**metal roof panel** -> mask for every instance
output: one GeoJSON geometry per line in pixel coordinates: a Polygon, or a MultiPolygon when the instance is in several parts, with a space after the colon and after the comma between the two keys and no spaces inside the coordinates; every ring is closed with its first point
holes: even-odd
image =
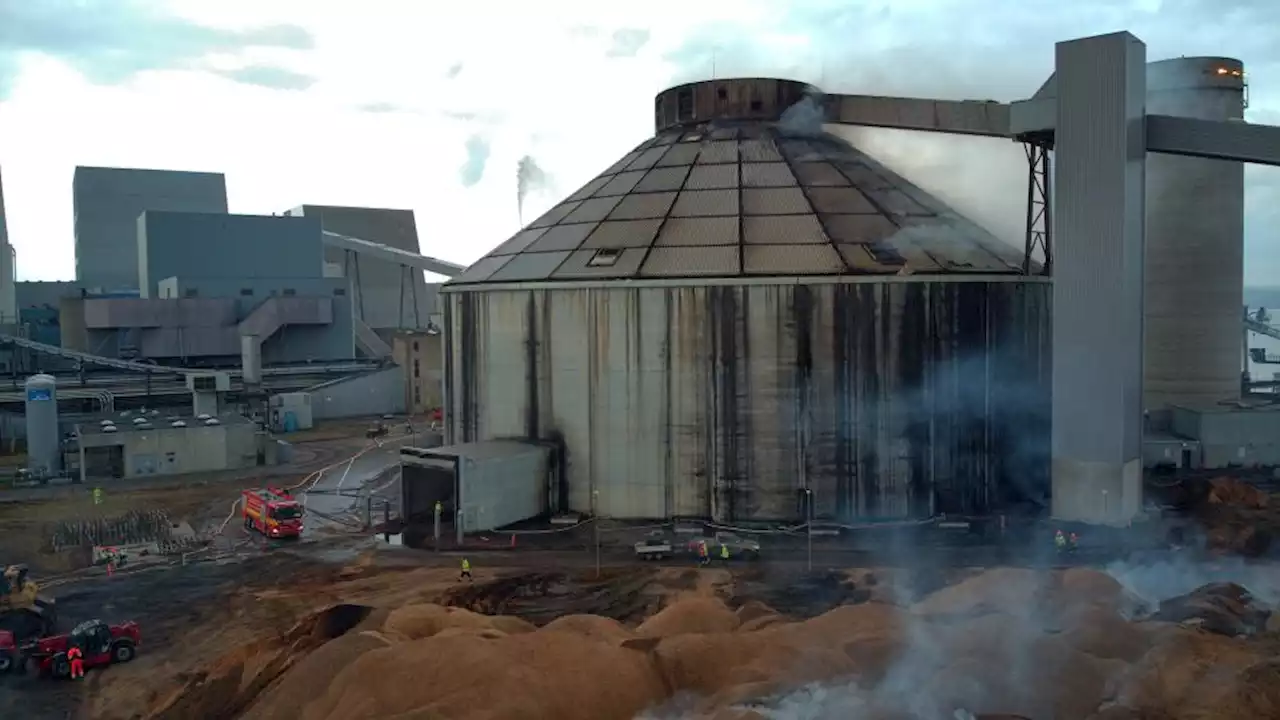
{"type": "Polygon", "coordinates": [[[651,245],[662,221],[657,219],[623,220],[602,222],[587,238],[580,248],[585,249],[647,247],[651,245]]]}
{"type": "Polygon", "coordinates": [[[626,196],[608,216],[610,220],[622,220],[656,218],[660,218],[667,215],[677,196],[677,192],[656,192],[654,193],[634,193],[626,196]]]}
{"type": "Polygon", "coordinates": [[[662,228],[655,242],[655,246],[697,246],[720,245],[737,245],[739,238],[739,219],[735,217],[710,217],[682,218],[674,217],[668,219],[662,228]]]}
{"type": "Polygon", "coordinates": [[[821,225],[815,215],[776,215],[743,217],[743,242],[751,245],[770,244],[807,244],[830,243],[821,225]]]}
{"type": "Polygon", "coordinates": [[[647,259],[641,268],[640,275],[650,277],[733,276],[739,273],[739,246],[674,247],[655,247],[650,251],[647,259]]]}

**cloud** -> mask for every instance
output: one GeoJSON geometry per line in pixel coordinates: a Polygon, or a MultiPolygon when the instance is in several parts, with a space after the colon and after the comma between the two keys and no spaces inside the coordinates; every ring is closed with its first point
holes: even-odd
{"type": "Polygon", "coordinates": [[[376,114],[401,113],[412,112],[412,110],[391,102],[382,101],[359,104],[356,109],[362,112],[376,114]]]}
{"type": "Polygon", "coordinates": [[[478,134],[473,134],[465,141],[466,159],[457,174],[463,187],[473,187],[482,180],[491,150],[489,141],[484,137],[478,134]]]}
{"type": "Polygon", "coordinates": [[[236,82],[270,89],[289,90],[305,90],[313,86],[316,81],[314,77],[275,66],[261,65],[251,65],[235,70],[215,71],[219,75],[236,82]]]}
{"type": "MultiPolygon", "coordinates": [[[[199,66],[213,53],[236,53],[251,48],[306,50],[313,46],[312,36],[300,26],[283,24],[236,30],[206,27],[156,9],[156,3],[137,0],[0,0],[0,100],[7,96],[14,82],[21,57],[30,53],[52,57],[65,62],[96,84],[117,84],[145,71],[199,66]]],[[[264,67],[249,69],[245,82],[255,84],[267,77],[264,67]]],[[[281,70],[273,79],[279,81],[290,72],[281,70]]]]}
{"type": "Polygon", "coordinates": [[[610,39],[610,44],[605,53],[606,57],[617,58],[623,58],[634,57],[649,42],[651,35],[650,30],[635,28],[621,28],[614,31],[610,39]]]}

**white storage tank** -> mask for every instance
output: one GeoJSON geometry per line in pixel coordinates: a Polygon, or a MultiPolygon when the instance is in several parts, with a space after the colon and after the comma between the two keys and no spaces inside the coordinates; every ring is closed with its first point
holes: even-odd
{"type": "Polygon", "coordinates": [[[28,378],[25,383],[26,398],[25,403],[25,416],[27,440],[27,467],[34,474],[51,475],[60,471],[61,443],[57,410],[56,379],[48,374],[37,374],[28,378]]]}
{"type": "MultiPolygon", "coordinates": [[[[1147,199],[1144,276],[1144,408],[1156,412],[1170,405],[1204,405],[1239,397],[1243,360],[1242,349],[1244,168],[1240,162],[1151,154],[1147,160],[1147,199]]],[[[1245,102],[1245,79],[1241,61],[1227,58],[1195,57],[1165,60],[1148,64],[1148,113],[1222,121],[1242,119],[1245,102]]]]}

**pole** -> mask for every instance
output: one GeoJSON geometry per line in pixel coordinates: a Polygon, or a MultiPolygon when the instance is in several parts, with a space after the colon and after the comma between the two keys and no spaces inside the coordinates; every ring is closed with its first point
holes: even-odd
{"type": "Polygon", "coordinates": [[[390,502],[384,500],[384,542],[389,542],[390,532],[389,534],[390,512],[390,502]]]}
{"type": "Polygon", "coordinates": [[[812,490],[805,488],[808,521],[807,522],[807,567],[809,572],[813,571],[813,503],[812,490]]]}
{"type": "Polygon", "coordinates": [[[599,578],[601,571],[601,555],[600,532],[600,525],[598,515],[598,490],[592,490],[592,519],[594,527],[595,559],[595,563],[596,577],[599,578]]]}
{"type": "Polygon", "coordinates": [[[438,500],[434,507],[434,524],[433,541],[435,547],[438,551],[440,542],[441,534],[442,505],[438,500]]]}

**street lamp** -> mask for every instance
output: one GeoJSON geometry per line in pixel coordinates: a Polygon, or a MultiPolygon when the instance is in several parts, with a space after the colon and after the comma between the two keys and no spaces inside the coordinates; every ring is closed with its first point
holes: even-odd
{"type": "Polygon", "coordinates": [[[810,573],[813,569],[813,520],[814,516],[813,509],[813,498],[811,488],[805,488],[807,520],[807,568],[810,573]]]}
{"type": "Polygon", "coordinates": [[[601,571],[600,525],[598,514],[598,500],[599,494],[598,490],[592,490],[591,508],[592,520],[594,527],[595,559],[596,577],[599,578],[601,571]]]}

